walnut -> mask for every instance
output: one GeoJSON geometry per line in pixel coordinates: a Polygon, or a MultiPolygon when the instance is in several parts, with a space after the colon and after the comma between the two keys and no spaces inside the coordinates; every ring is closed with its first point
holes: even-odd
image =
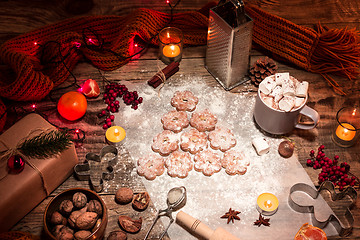
{"type": "Polygon", "coordinates": [[[73,238],[73,230],[66,226],[62,225],[56,225],[53,231],[54,236],[59,240],[72,240],[73,238]]]}
{"type": "Polygon", "coordinates": [[[150,201],[150,197],[148,193],[146,192],[142,192],[137,194],[136,194],[132,201],[132,204],[133,208],[139,211],[141,211],[145,210],[148,206],[150,201]]]}
{"type": "Polygon", "coordinates": [[[90,229],[94,226],[96,222],[98,217],[97,213],[93,212],[84,212],[86,213],[82,213],[76,220],[75,224],[77,228],[84,230],[90,229]]]}
{"type": "Polygon", "coordinates": [[[292,156],[294,151],[294,144],[291,142],[286,140],[284,141],[279,144],[278,151],[281,156],[285,158],[288,158],[292,156]]]}
{"type": "Polygon", "coordinates": [[[64,200],[60,203],[59,210],[63,215],[68,216],[69,216],[73,209],[73,204],[71,200],[64,200]]]}
{"type": "Polygon", "coordinates": [[[85,230],[79,230],[81,231],[77,231],[74,235],[75,239],[78,240],[86,240],[89,236],[90,234],[91,236],[92,232],[85,230]]]}
{"type": "Polygon", "coordinates": [[[108,235],[107,240],[127,240],[127,234],[124,232],[120,230],[116,230],[111,232],[110,231],[109,237],[108,235]]]}
{"type": "Polygon", "coordinates": [[[103,211],[102,206],[100,202],[101,201],[95,200],[90,200],[88,204],[87,211],[90,212],[94,212],[98,214],[100,216],[101,216],[103,211]]]}
{"type": "Polygon", "coordinates": [[[133,192],[130,188],[126,187],[122,187],[117,190],[115,197],[116,202],[118,202],[120,204],[127,204],[131,202],[133,198],[133,192]]]}
{"type": "Polygon", "coordinates": [[[136,220],[131,218],[127,216],[121,215],[118,219],[119,223],[123,230],[130,233],[136,233],[139,231],[140,231],[142,224],[142,220],[141,216],[140,218],[136,220]]]}
{"type": "Polygon", "coordinates": [[[70,215],[68,219],[68,224],[69,222],[70,227],[75,228],[76,223],[76,219],[83,213],[79,210],[77,211],[73,211],[70,215]]]}
{"type": "Polygon", "coordinates": [[[86,205],[87,201],[87,198],[85,194],[81,192],[76,192],[73,196],[72,200],[75,207],[78,208],[82,208],[86,205]]]}
{"type": "Polygon", "coordinates": [[[66,219],[62,214],[57,211],[55,211],[51,216],[50,222],[55,225],[66,225],[67,220],[66,219]]]}

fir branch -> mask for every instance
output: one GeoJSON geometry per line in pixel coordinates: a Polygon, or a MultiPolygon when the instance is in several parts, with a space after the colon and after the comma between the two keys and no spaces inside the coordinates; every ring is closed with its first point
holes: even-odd
{"type": "Polygon", "coordinates": [[[71,146],[71,140],[67,131],[52,130],[52,131],[40,134],[30,139],[25,140],[19,147],[18,150],[26,156],[33,158],[47,158],[59,153],[71,146]]]}

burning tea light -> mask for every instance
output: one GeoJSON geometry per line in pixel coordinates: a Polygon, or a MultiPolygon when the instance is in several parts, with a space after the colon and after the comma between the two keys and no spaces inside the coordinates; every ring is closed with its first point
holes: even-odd
{"type": "Polygon", "coordinates": [[[259,212],[260,213],[264,215],[271,215],[275,214],[278,209],[279,203],[279,202],[276,196],[270,193],[264,193],[260,195],[259,195],[257,199],[257,209],[259,212]]]}
{"type": "Polygon", "coordinates": [[[360,114],[358,108],[346,107],[341,109],[337,112],[336,118],[337,122],[335,127],[332,136],[333,141],[338,145],[342,147],[349,147],[354,145],[355,144],[359,134],[360,126],[360,114]]]}
{"type": "Polygon", "coordinates": [[[356,134],[355,127],[350,124],[346,123],[343,123],[337,127],[336,131],[336,135],[342,140],[346,141],[350,141],[354,138],[356,134]]]}
{"type": "Polygon", "coordinates": [[[165,47],[164,45],[163,51],[163,55],[170,58],[173,58],[179,55],[180,53],[180,47],[176,45],[166,45],[165,47]]]}
{"type": "Polygon", "coordinates": [[[158,36],[159,40],[160,58],[165,64],[169,64],[172,62],[178,62],[180,61],[182,57],[183,39],[183,35],[180,29],[172,27],[168,27],[161,30],[158,36]]]}
{"type": "Polygon", "coordinates": [[[122,127],[118,126],[112,126],[114,127],[110,127],[106,132],[106,140],[110,143],[118,143],[122,141],[125,138],[126,134],[125,130],[122,127]]]}

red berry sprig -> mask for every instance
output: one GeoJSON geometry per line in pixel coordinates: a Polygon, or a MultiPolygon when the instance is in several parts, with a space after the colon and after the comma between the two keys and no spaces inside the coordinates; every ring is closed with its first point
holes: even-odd
{"type": "Polygon", "coordinates": [[[123,101],[126,105],[130,105],[134,110],[138,109],[138,105],[142,103],[143,98],[138,96],[138,93],[135,91],[129,91],[125,85],[117,83],[111,83],[105,86],[105,92],[103,97],[104,101],[107,105],[106,109],[101,111],[98,115],[99,118],[106,116],[103,125],[103,129],[107,129],[107,128],[111,127],[113,121],[114,121],[115,117],[112,113],[119,112],[120,103],[117,99],[118,97],[123,99],[123,101]]]}
{"type": "Polygon", "coordinates": [[[327,158],[324,152],[325,146],[321,145],[318,149],[317,155],[315,157],[315,151],[313,150],[310,151],[310,157],[307,161],[306,165],[315,169],[322,169],[318,176],[319,184],[325,181],[331,181],[334,185],[338,187],[340,191],[343,191],[345,187],[350,186],[354,187],[355,185],[359,185],[359,179],[354,176],[350,176],[350,166],[347,162],[343,162],[338,165],[339,156],[335,155],[333,159],[327,158]]]}

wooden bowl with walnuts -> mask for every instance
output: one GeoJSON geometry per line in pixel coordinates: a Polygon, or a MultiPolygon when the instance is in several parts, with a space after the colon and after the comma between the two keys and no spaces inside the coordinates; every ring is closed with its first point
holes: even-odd
{"type": "Polygon", "coordinates": [[[101,197],[98,194],[91,190],[83,188],[71,188],[60,193],[51,200],[46,207],[43,219],[45,233],[52,239],[103,239],[108,220],[107,208],[101,197]]]}

